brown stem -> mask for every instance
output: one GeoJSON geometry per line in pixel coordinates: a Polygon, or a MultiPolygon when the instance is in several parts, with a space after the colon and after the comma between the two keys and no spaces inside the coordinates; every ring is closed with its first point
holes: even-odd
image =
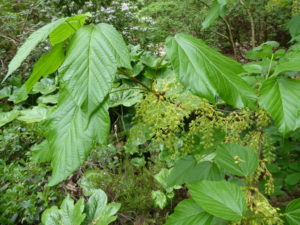
{"type": "Polygon", "coordinates": [[[123,75],[124,75],[133,81],[137,83],[143,87],[147,90],[152,93],[158,97],[160,96],[160,94],[156,92],[156,91],[150,88],[142,82],[129,74],[126,70],[119,68],[118,71],[120,73],[123,75]]]}
{"type": "MultiPolygon", "coordinates": [[[[237,59],[237,51],[236,46],[234,41],[231,27],[228,21],[225,17],[221,17],[226,26],[228,35],[227,40],[228,38],[230,42],[233,50],[235,59],[237,59]]],[[[210,7],[207,3],[203,1],[198,1],[207,7],[210,8],[210,7]]],[[[219,33],[217,32],[217,34],[221,34],[219,33]]]]}
{"type": "Polygon", "coordinates": [[[235,59],[239,58],[238,57],[236,45],[233,38],[232,30],[230,24],[226,18],[227,17],[221,17],[226,26],[229,38],[234,54],[235,59]]]}
{"type": "Polygon", "coordinates": [[[111,93],[109,94],[121,91],[130,90],[143,90],[143,91],[146,89],[142,88],[137,88],[131,87],[133,88],[128,88],[120,89],[113,91],[109,92],[111,93]]]}
{"type": "Polygon", "coordinates": [[[14,39],[10,37],[0,33],[0,37],[2,37],[11,41],[11,43],[12,41],[14,45],[17,46],[18,44],[18,42],[14,39]]]}

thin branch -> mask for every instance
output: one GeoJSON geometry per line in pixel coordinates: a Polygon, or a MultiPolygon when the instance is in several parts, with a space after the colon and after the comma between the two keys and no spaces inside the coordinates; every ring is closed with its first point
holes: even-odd
{"type": "Polygon", "coordinates": [[[11,41],[17,46],[18,44],[18,42],[14,39],[10,37],[0,33],[0,37],[2,37],[11,41]]]}
{"type": "Polygon", "coordinates": [[[233,37],[231,26],[227,19],[225,18],[227,17],[221,17],[226,26],[229,38],[234,54],[235,59],[237,59],[237,51],[235,43],[233,37]]]}
{"type": "Polygon", "coordinates": [[[121,91],[130,90],[134,89],[139,90],[145,91],[145,89],[143,88],[137,88],[131,87],[133,88],[128,88],[120,89],[113,91],[109,92],[111,93],[109,94],[121,91]]]}
{"type": "MultiPolygon", "coordinates": [[[[221,17],[221,18],[225,24],[227,29],[227,32],[229,37],[227,37],[224,35],[218,32],[214,32],[217,34],[222,36],[223,38],[224,36],[230,41],[234,54],[235,58],[237,59],[237,53],[236,46],[234,42],[232,31],[231,27],[228,21],[225,17],[221,17]]],[[[208,8],[210,8],[210,6],[205,2],[200,0],[199,2],[206,6],[208,8]]]]}
{"type": "Polygon", "coordinates": [[[154,90],[150,88],[142,82],[134,77],[126,71],[124,69],[120,69],[119,67],[118,72],[121,73],[123,75],[124,75],[133,81],[137,83],[146,89],[150,92],[157,96],[158,97],[160,96],[159,93],[158,93],[154,90]]]}

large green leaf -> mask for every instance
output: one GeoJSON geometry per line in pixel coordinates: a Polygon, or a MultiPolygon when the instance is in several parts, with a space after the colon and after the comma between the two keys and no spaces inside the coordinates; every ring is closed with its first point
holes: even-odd
{"type": "Polygon", "coordinates": [[[61,67],[60,72],[62,76],[62,80],[77,105],[81,107],[82,110],[90,115],[104,99],[112,87],[117,67],[125,67],[130,68],[130,58],[128,50],[121,35],[110,25],[106,24],[99,24],[97,25],[90,25],[80,28],[73,37],[67,52],[67,56],[65,61],[61,67]]]}
{"type": "Polygon", "coordinates": [[[96,191],[95,191],[91,197],[89,199],[87,205],[87,217],[85,221],[84,220],[84,224],[89,225],[107,225],[116,220],[116,216],[115,215],[118,211],[120,209],[121,205],[120,203],[113,203],[107,204],[107,197],[105,193],[100,189],[96,191]]]}
{"type": "Polygon", "coordinates": [[[176,207],[174,213],[169,216],[167,220],[165,225],[209,225],[216,224],[214,216],[213,216],[205,211],[198,205],[196,203],[193,199],[188,199],[181,201],[176,207]]]}
{"type": "Polygon", "coordinates": [[[240,221],[245,214],[247,209],[244,195],[240,188],[236,185],[232,183],[224,181],[200,181],[200,182],[188,185],[189,190],[193,200],[206,211],[211,214],[215,216],[220,217],[227,220],[234,221],[240,221]]]}
{"type": "Polygon", "coordinates": [[[59,209],[55,206],[52,207],[44,211],[42,215],[42,223],[45,225],[56,225],[60,224],[67,225],[81,225],[84,220],[85,216],[84,212],[83,214],[84,208],[84,201],[85,200],[81,199],[74,205],[74,201],[69,196],[64,199],[64,200],[61,205],[61,209],[59,209]]]}
{"type": "Polygon", "coordinates": [[[300,99],[300,81],[291,79],[286,77],[273,77],[275,78],[270,78],[264,81],[260,91],[259,104],[271,115],[274,120],[277,127],[281,133],[285,134],[291,131],[293,131],[299,127],[299,122],[297,123],[299,119],[300,99]]]}
{"type": "Polygon", "coordinates": [[[0,127],[1,127],[17,118],[19,115],[20,114],[19,111],[13,110],[14,111],[6,112],[0,112],[0,127]]]}
{"type": "Polygon", "coordinates": [[[166,42],[167,53],[171,60],[174,69],[183,85],[189,89],[195,94],[208,99],[211,101],[215,101],[216,97],[219,96],[228,103],[236,107],[250,106],[248,107],[254,106],[255,97],[255,93],[248,83],[241,78],[238,74],[245,72],[242,66],[237,62],[223,55],[207,46],[204,42],[189,35],[183,34],[178,34],[174,37],[168,38],[166,42]]]}
{"type": "Polygon", "coordinates": [[[63,62],[65,58],[63,46],[64,45],[60,44],[55,46],[49,51],[49,52],[45,54],[35,63],[32,74],[31,73],[30,77],[25,83],[26,88],[27,92],[30,92],[33,87],[39,79],[43,76],[54,73],[59,67],[63,62]]]}
{"type": "Polygon", "coordinates": [[[224,13],[224,9],[228,1],[226,0],[215,0],[212,5],[207,14],[205,19],[202,24],[202,29],[205,29],[212,25],[215,20],[219,17],[223,17],[225,12],[224,13]]]}
{"type": "Polygon", "coordinates": [[[218,146],[217,151],[216,162],[222,167],[235,175],[242,176],[247,176],[253,174],[256,169],[258,166],[258,157],[256,152],[250,148],[248,147],[244,147],[234,143],[230,143],[226,144],[223,144],[218,146]]]}
{"type": "Polygon", "coordinates": [[[286,208],[286,213],[285,215],[287,220],[290,225],[300,225],[300,198],[298,198],[289,203],[287,207],[286,208]]]}
{"type": "Polygon", "coordinates": [[[171,172],[167,179],[167,182],[168,186],[172,186],[176,185],[185,184],[183,183],[189,184],[202,180],[221,180],[222,178],[222,173],[217,166],[213,163],[206,161],[198,163],[196,161],[193,156],[186,156],[175,163],[174,167],[171,172]]]}
{"type": "Polygon", "coordinates": [[[21,64],[35,47],[41,42],[45,40],[52,31],[65,22],[66,18],[62,18],[46,25],[37,30],[28,37],[25,42],[19,49],[17,53],[10,63],[9,64],[8,68],[8,72],[5,77],[4,80],[6,80],[21,64]]]}
{"type": "Polygon", "coordinates": [[[110,125],[110,121],[108,113],[108,108],[105,102],[99,105],[94,114],[89,118],[73,100],[69,93],[64,89],[62,88],[60,95],[59,105],[57,110],[49,116],[48,120],[44,123],[45,129],[45,135],[49,143],[50,149],[52,156],[52,164],[53,171],[51,180],[49,182],[49,186],[54,185],[62,181],[75,171],[84,162],[95,142],[105,143],[109,132],[110,125]]]}

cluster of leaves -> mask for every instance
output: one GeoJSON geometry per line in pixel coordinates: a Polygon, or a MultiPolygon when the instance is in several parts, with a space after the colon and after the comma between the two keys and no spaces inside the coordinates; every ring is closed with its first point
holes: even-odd
{"type": "Polygon", "coordinates": [[[77,201],[75,205],[73,200],[69,196],[65,198],[61,205],[60,210],[56,205],[44,211],[42,218],[42,223],[46,225],[59,224],[66,224],[79,225],[83,224],[92,225],[107,225],[116,220],[116,216],[114,216],[120,208],[120,203],[111,203],[107,204],[107,196],[103,191],[99,189],[94,191],[85,205],[83,197],[77,201]]]}
{"type": "MultiPolygon", "coordinates": [[[[94,190],[100,188],[106,192],[109,198],[122,204],[120,211],[124,215],[123,221],[129,223],[139,216],[143,216],[146,218],[152,218],[155,212],[151,195],[151,191],[156,189],[161,190],[158,183],[154,181],[152,174],[160,170],[159,166],[148,163],[146,168],[142,161],[146,161],[141,157],[135,157],[129,160],[128,158],[123,159],[124,155],[119,152],[111,153],[112,158],[106,158],[105,160],[107,150],[102,148],[101,151],[96,151],[92,153],[86,164],[90,168],[85,171],[80,179],[77,183],[82,189],[84,195],[89,195],[94,190]],[[96,166],[100,164],[101,168],[96,166]]],[[[156,221],[156,225],[162,221],[156,221]]]]}
{"type": "Polygon", "coordinates": [[[30,146],[40,138],[37,129],[23,124],[23,123],[16,121],[0,129],[0,148],[1,152],[0,169],[0,174],[1,178],[0,183],[0,224],[37,224],[40,220],[40,216],[47,206],[60,201],[64,194],[65,193],[58,188],[43,187],[47,184],[47,179],[49,175],[50,169],[48,166],[42,165],[38,165],[32,161],[30,152],[29,151],[30,146]]]}
{"type": "Polygon", "coordinates": [[[286,0],[282,0],[282,4],[271,3],[273,1],[262,1],[248,0],[244,1],[232,0],[217,0],[205,1],[183,0],[185,1],[172,0],[166,1],[156,0],[154,1],[145,1],[145,5],[141,9],[138,15],[142,18],[141,24],[146,24],[150,34],[143,38],[149,39],[152,44],[162,43],[167,36],[180,32],[186,32],[191,34],[208,42],[208,43],[229,53],[235,53],[242,58],[245,49],[252,45],[252,37],[256,43],[261,43],[268,40],[276,40],[282,43],[286,43],[289,39],[286,28],[283,24],[286,24],[290,18],[292,6],[292,1],[286,0]]]}

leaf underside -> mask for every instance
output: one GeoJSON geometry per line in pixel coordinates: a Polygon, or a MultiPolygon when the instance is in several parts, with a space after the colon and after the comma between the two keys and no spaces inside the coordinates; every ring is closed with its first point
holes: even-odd
{"type": "Polygon", "coordinates": [[[243,67],[237,62],[223,55],[207,46],[204,42],[189,35],[185,34],[178,34],[174,37],[168,38],[166,42],[167,53],[171,60],[174,69],[183,85],[195,94],[206,98],[212,102],[214,102],[218,96],[228,103],[236,107],[242,107],[246,106],[250,107],[254,107],[255,98],[256,98],[254,90],[250,87],[248,83],[241,78],[238,74],[244,72],[243,67]]]}

